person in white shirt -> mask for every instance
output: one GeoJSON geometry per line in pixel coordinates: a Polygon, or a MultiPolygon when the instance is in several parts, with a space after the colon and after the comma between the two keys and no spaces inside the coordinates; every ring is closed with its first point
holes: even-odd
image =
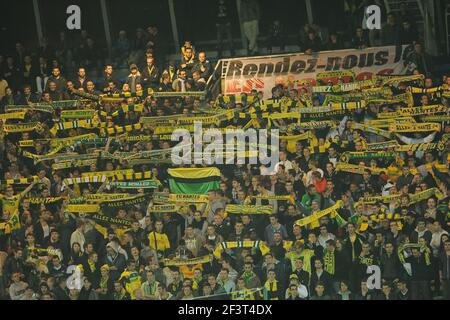
{"type": "Polygon", "coordinates": [[[313,173],[315,172],[319,172],[321,176],[320,177],[322,178],[324,174],[323,170],[317,167],[317,161],[314,159],[310,159],[308,162],[308,166],[310,170],[307,173],[305,177],[305,186],[309,186],[309,185],[313,184],[313,173]]]}
{"type": "Polygon", "coordinates": [[[287,159],[287,155],[285,151],[280,151],[279,153],[279,157],[280,161],[276,164],[273,172],[272,173],[272,174],[276,174],[278,172],[278,168],[280,164],[284,165],[286,173],[288,170],[293,169],[291,161],[287,159]]]}
{"type": "MultiPolygon", "coordinates": [[[[298,298],[302,299],[306,299],[308,296],[308,291],[307,287],[299,282],[298,277],[296,274],[291,274],[290,277],[290,283],[286,291],[285,296],[286,300],[287,298],[288,300],[291,295],[292,297],[291,286],[296,286],[297,288],[296,293],[298,298]]],[[[296,299],[291,299],[294,300],[298,300],[296,299]]]]}
{"type": "Polygon", "coordinates": [[[326,242],[329,240],[335,240],[335,235],[331,233],[329,233],[326,226],[325,225],[321,225],[323,226],[320,226],[320,235],[319,233],[318,239],[319,245],[321,245],[325,250],[326,246],[326,242]]]}

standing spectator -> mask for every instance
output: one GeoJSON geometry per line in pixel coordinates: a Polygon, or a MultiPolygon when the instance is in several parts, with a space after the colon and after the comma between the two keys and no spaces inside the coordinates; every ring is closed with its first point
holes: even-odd
{"type": "Polygon", "coordinates": [[[8,57],[7,57],[5,66],[3,72],[4,79],[6,80],[10,88],[15,92],[19,89],[20,81],[20,71],[19,67],[15,64],[14,58],[10,56],[8,57]]]}
{"type": "Polygon", "coordinates": [[[146,47],[147,51],[151,51],[152,54],[155,59],[155,63],[158,68],[161,68],[161,63],[162,59],[161,54],[162,56],[161,48],[161,44],[159,32],[156,26],[149,26],[147,29],[147,40],[146,47]]]}
{"type": "Polygon", "coordinates": [[[191,44],[190,41],[186,41],[185,45],[182,48],[182,54],[181,61],[180,70],[186,70],[189,76],[191,76],[192,70],[192,69],[196,63],[195,58],[195,53],[194,49],[191,44]]]}
{"type": "Polygon", "coordinates": [[[224,36],[226,36],[227,41],[231,56],[234,56],[233,42],[231,28],[231,23],[228,14],[228,10],[226,0],[218,0],[217,12],[216,21],[217,32],[218,52],[218,57],[221,58],[223,53],[224,36]]]}
{"type": "Polygon", "coordinates": [[[128,84],[131,93],[135,93],[136,91],[136,86],[143,83],[141,75],[138,68],[136,64],[131,64],[130,67],[130,74],[129,74],[127,79],[126,84],[128,84]]]}
{"type": "Polygon", "coordinates": [[[381,44],[384,46],[396,45],[399,44],[400,40],[400,34],[398,24],[397,24],[395,15],[393,13],[389,13],[387,17],[387,22],[382,26],[381,33],[381,44]]]}
{"type": "Polygon", "coordinates": [[[285,43],[284,28],[280,21],[281,20],[276,20],[270,25],[267,40],[267,50],[270,55],[272,52],[273,47],[276,46],[280,47],[280,52],[284,52],[285,47],[285,43]]]}
{"type": "Polygon", "coordinates": [[[408,55],[407,60],[413,64],[414,68],[418,70],[418,72],[427,76],[430,76],[433,71],[433,64],[431,56],[424,52],[422,44],[418,42],[417,41],[414,45],[414,50],[408,55]]]}
{"type": "Polygon", "coordinates": [[[146,89],[147,88],[156,89],[160,81],[160,77],[158,68],[154,65],[154,58],[152,57],[147,57],[146,61],[146,65],[144,68],[142,72],[142,83],[146,89]]]}
{"type": "Polygon", "coordinates": [[[38,93],[42,93],[43,92],[48,80],[51,73],[51,70],[47,62],[47,60],[44,56],[40,56],[39,59],[39,63],[35,76],[36,76],[35,81],[36,85],[36,89],[38,93]]]}
{"type": "Polygon", "coordinates": [[[322,42],[320,38],[318,37],[316,32],[312,29],[310,29],[308,33],[308,37],[304,43],[303,44],[303,48],[305,53],[308,54],[312,54],[313,52],[317,52],[322,50],[322,42]]]}
{"type": "Polygon", "coordinates": [[[88,70],[91,70],[96,72],[99,65],[99,49],[96,45],[94,41],[91,37],[90,37],[86,39],[86,45],[80,51],[80,56],[81,64],[85,66],[88,70]]]}
{"type": "Polygon", "coordinates": [[[212,75],[214,67],[206,57],[206,53],[202,51],[203,52],[199,52],[198,56],[198,60],[193,67],[193,72],[198,71],[199,73],[200,78],[201,78],[206,82],[208,81],[210,76],[212,75]]]}
{"type": "Polygon", "coordinates": [[[56,83],[56,90],[59,92],[64,92],[66,88],[67,82],[65,78],[61,75],[61,71],[59,67],[54,67],[52,70],[52,74],[48,79],[45,89],[46,92],[48,90],[49,82],[52,81],[56,83]]]}
{"type": "Polygon", "coordinates": [[[410,21],[406,20],[404,21],[403,21],[401,26],[400,29],[400,44],[405,45],[409,45],[418,40],[418,32],[414,26],[413,25],[412,26],[410,21]]]}
{"type": "Polygon", "coordinates": [[[113,47],[113,50],[115,59],[115,63],[119,66],[125,65],[127,62],[128,57],[130,53],[130,46],[131,48],[130,42],[127,37],[126,31],[122,30],[119,33],[118,37],[113,47]]]}
{"type": "Polygon", "coordinates": [[[141,59],[144,55],[145,50],[147,43],[147,39],[143,29],[141,28],[137,28],[139,29],[136,29],[135,37],[132,43],[131,48],[131,52],[129,56],[128,61],[129,63],[138,64],[141,59]]]}
{"type": "Polygon", "coordinates": [[[248,43],[248,55],[256,55],[258,52],[258,45],[257,41],[259,33],[259,29],[260,9],[258,2],[255,0],[243,0],[241,3],[241,18],[243,26],[244,33],[247,39],[248,43]]]}
{"type": "Polygon", "coordinates": [[[33,88],[34,93],[36,90],[34,78],[37,71],[34,64],[33,65],[32,59],[30,55],[26,55],[24,58],[24,62],[21,66],[21,76],[22,78],[21,85],[31,85],[33,88]]]}
{"type": "Polygon", "coordinates": [[[3,73],[0,70],[0,100],[5,96],[5,92],[7,87],[9,86],[7,81],[4,77],[3,73]]]}
{"type": "Polygon", "coordinates": [[[369,40],[366,34],[362,28],[357,28],[356,31],[355,35],[352,39],[352,45],[351,43],[352,48],[359,49],[364,49],[368,47],[369,47],[369,40]]]}
{"type": "Polygon", "coordinates": [[[84,67],[79,67],[78,70],[76,79],[73,81],[75,88],[78,89],[83,88],[83,90],[86,90],[87,88],[87,82],[89,81],[86,74],[86,68],[84,67]]]}
{"type": "Polygon", "coordinates": [[[105,67],[103,75],[103,81],[101,89],[104,91],[107,91],[108,86],[109,88],[109,83],[112,82],[117,86],[118,82],[119,83],[117,78],[116,78],[112,64],[107,64],[105,67]]]}
{"type": "Polygon", "coordinates": [[[425,254],[430,254],[425,252],[423,253],[417,248],[412,248],[412,256],[404,260],[411,264],[411,297],[413,300],[422,299],[428,300],[431,298],[430,285],[430,272],[431,268],[430,263],[426,261],[425,254]]]}
{"type": "Polygon", "coordinates": [[[444,252],[440,255],[439,268],[440,281],[443,289],[443,295],[445,300],[450,300],[450,241],[447,240],[444,244],[444,252]]]}

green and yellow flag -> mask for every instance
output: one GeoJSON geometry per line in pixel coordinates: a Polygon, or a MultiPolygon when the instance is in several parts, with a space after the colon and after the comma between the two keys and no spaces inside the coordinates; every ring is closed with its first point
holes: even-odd
{"type": "Polygon", "coordinates": [[[211,190],[218,189],[220,180],[220,170],[215,167],[208,167],[206,168],[188,168],[168,169],[169,179],[169,185],[171,193],[178,194],[207,194],[211,190]]]}

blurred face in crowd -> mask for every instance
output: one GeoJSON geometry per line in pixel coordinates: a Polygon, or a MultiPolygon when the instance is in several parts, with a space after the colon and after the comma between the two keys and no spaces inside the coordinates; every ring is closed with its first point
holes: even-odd
{"type": "Polygon", "coordinates": [[[86,70],[83,68],[79,68],[78,72],[78,76],[81,78],[84,78],[86,75],[86,70]]]}
{"type": "Polygon", "coordinates": [[[94,91],[95,87],[93,82],[92,81],[88,81],[86,85],[87,86],[87,90],[90,91],[94,91]]]}
{"type": "Polygon", "coordinates": [[[325,289],[323,285],[317,285],[315,288],[316,293],[318,296],[322,296],[324,293],[324,289],[325,289]]]}
{"type": "Polygon", "coordinates": [[[423,95],[421,98],[421,103],[424,107],[425,106],[429,104],[428,96],[427,95],[423,95]]]}
{"type": "Polygon", "coordinates": [[[321,261],[319,260],[315,260],[314,262],[314,266],[316,270],[322,270],[323,265],[321,261]]]}
{"type": "Polygon", "coordinates": [[[122,290],[122,286],[121,284],[116,282],[115,284],[114,282],[114,290],[117,292],[121,292],[122,290]]]}
{"type": "Polygon", "coordinates": [[[58,68],[53,68],[52,73],[55,78],[58,78],[60,75],[60,69],[58,68]]]}
{"type": "Polygon", "coordinates": [[[185,53],[186,58],[190,59],[191,57],[192,59],[193,53],[192,48],[186,48],[185,53]]]}
{"type": "Polygon", "coordinates": [[[52,91],[56,91],[57,87],[57,86],[55,82],[51,81],[50,83],[49,81],[49,90],[52,91]]]}
{"type": "Polygon", "coordinates": [[[199,61],[202,63],[206,62],[206,54],[204,52],[200,52],[198,56],[199,57],[199,61]]]}

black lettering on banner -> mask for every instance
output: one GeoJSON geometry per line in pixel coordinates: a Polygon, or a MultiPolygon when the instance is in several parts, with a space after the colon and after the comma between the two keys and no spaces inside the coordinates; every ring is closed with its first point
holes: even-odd
{"type": "Polygon", "coordinates": [[[229,67],[228,68],[227,77],[240,77],[242,73],[241,68],[242,70],[243,65],[242,61],[238,61],[230,61],[229,67]]]}
{"type": "Polygon", "coordinates": [[[252,63],[244,66],[242,76],[252,78],[250,77],[254,77],[257,73],[258,67],[256,64],[252,64],[252,63]]]}
{"type": "Polygon", "coordinates": [[[305,70],[306,66],[306,65],[305,61],[301,60],[298,60],[294,61],[291,67],[291,68],[290,72],[293,74],[299,74],[305,70]]]}
{"type": "Polygon", "coordinates": [[[374,62],[374,53],[369,53],[365,54],[361,54],[360,56],[360,60],[358,66],[360,68],[369,67],[373,66],[374,62]]]}
{"type": "Polygon", "coordinates": [[[358,61],[358,57],[355,55],[349,55],[344,58],[343,65],[342,64],[343,69],[350,69],[354,68],[357,65],[358,61]]]}
{"type": "Polygon", "coordinates": [[[379,66],[387,64],[389,60],[388,61],[389,52],[387,51],[380,51],[376,53],[375,58],[376,60],[375,65],[379,66]]]}
{"type": "Polygon", "coordinates": [[[274,64],[272,63],[261,63],[259,68],[258,75],[258,76],[271,75],[273,72],[274,68],[274,64]]]}
{"type": "Polygon", "coordinates": [[[306,69],[305,73],[311,73],[315,72],[316,64],[317,66],[318,59],[308,59],[307,62],[309,65],[310,66],[306,69]]]}
{"type": "Polygon", "coordinates": [[[397,45],[395,48],[395,54],[394,63],[398,63],[401,59],[403,54],[403,46],[401,45],[397,45]]]}
{"type": "Polygon", "coordinates": [[[285,57],[282,62],[280,62],[276,63],[275,68],[275,72],[273,72],[277,75],[283,74],[287,74],[289,70],[290,60],[290,58],[289,57],[285,57]]]}
{"type": "Polygon", "coordinates": [[[326,66],[325,71],[331,71],[331,70],[335,71],[340,70],[342,61],[342,58],[340,57],[328,57],[326,66]]]}

